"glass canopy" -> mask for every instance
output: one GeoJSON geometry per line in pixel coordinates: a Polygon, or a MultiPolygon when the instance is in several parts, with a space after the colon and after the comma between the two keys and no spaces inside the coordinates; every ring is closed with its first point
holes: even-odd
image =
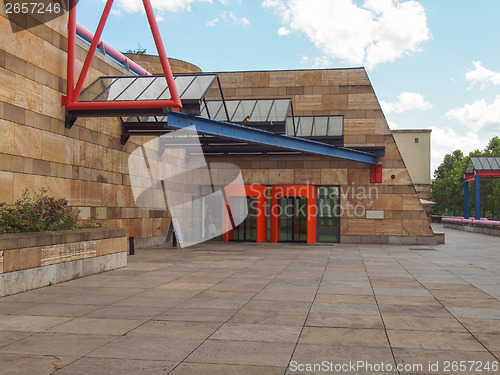
{"type": "Polygon", "coordinates": [[[300,137],[343,137],[343,116],[301,116],[292,118],[288,116],[286,124],[286,135],[300,137]]]}
{"type": "Polygon", "coordinates": [[[465,173],[468,174],[472,174],[477,171],[500,171],[500,157],[470,157],[465,173]]]}
{"type": "MultiPolygon", "coordinates": [[[[159,76],[109,77],[100,77],[81,93],[78,99],[79,102],[122,101],[163,100],[170,99],[170,92],[165,77],[159,76]]],[[[217,74],[199,74],[195,75],[176,75],[174,78],[175,84],[180,96],[181,101],[201,100],[205,95],[217,78],[217,74]]]]}
{"type": "Polygon", "coordinates": [[[205,100],[201,110],[201,117],[208,118],[214,120],[235,123],[280,123],[284,124],[289,114],[292,100],[288,98],[286,99],[253,99],[231,100],[205,100]]]}
{"type": "MultiPolygon", "coordinates": [[[[285,125],[292,112],[292,99],[287,98],[285,99],[255,99],[233,100],[203,100],[200,111],[200,116],[212,120],[233,123],[253,127],[257,127],[261,129],[281,134],[285,134],[285,125]]],[[[125,124],[150,125],[168,125],[167,116],[161,115],[155,116],[133,116],[122,120],[125,124]]]]}

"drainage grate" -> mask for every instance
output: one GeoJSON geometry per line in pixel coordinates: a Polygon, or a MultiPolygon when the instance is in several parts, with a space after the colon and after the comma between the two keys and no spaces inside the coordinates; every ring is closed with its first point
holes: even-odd
{"type": "Polygon", "coordinates": [[[433,248],[411,248],[408,250],[419,251],[437,251],[437,249],[433,248]]]}

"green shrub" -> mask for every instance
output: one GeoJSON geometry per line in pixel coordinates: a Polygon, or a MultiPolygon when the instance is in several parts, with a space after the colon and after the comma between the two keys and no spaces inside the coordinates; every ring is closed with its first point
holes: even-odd
{"type": "Polygon", "coordinates": [[[24,190],[20,199],[12,207],[6,208],[4,203],[0,204],[0,233],[14,233],[65,230],[80,228],[87,228],[102,227],[102,222],[97,219],[96,215],[93,215],[90,220],[79,225],[78,220],[79,211],[68,206],[68,201],[65,199],[56,199],[46,195],[47,190],[42,188],[38,193],[31,197],[27,189],[24,190]]]}

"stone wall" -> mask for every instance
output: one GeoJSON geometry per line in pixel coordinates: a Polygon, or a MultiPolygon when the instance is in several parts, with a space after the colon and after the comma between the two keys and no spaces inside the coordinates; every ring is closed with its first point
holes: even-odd
{"type": "Polygon", "coordinates": [[[446,228],[460,230],[475,233],[485,234],[500,237],[500,227],[497,226],[487,225],[479,223],[463,223],[447,222],[443,222],[443,227],[446,228]]]}
{"type": "Polygon", "coordinates": [[[126,266],[127,262],[127,245],[126,230],[122,228],[97,228],[93,229],[73,230],[48,232],[4,234],[0,236],[0,296],[12,294],[69,280],[75,277],[84,276],[126,266]]]}
{"type": "MultiPolygon", "coordinates": [[[[120,144],[121,126],[118,120],[113,118],[78,119],[72,129],[64,129],[65,110],[61,103],[61,99],[66,90],[67,33],[66,29],[67,19],[63,17],[46,22],[26,16],[22,23],[36,26],[27,29],[13,23],[6,17],[4,4],[0,3],[0,201],[10,205],[17,200],[25,188],[35,192],[42,187],[48,188],[48,194],[58,198],[68,198],[70,205],[80,209],[82,219],[88,218],[91,213],[97,213],[99,218],[106,220],[106,226],[127,228],[127,235],[137,238],[164,238],[169,220],[165,211],[140,210],[135,206],[131,192],[128,174],[127,160],[129,153],[146,140],[142,137],[134,137],[124,146],[120,144]]],[[[99,76],[129,74],[123,67],[97,51],[85,82],[84,88],[99,76]]],[[[89,45],[77,39],[76,58],[76,70],[78,76],[89,45]]]]}
{"type": "MultiPolygon", "coordinates": [[[[153,74],[163,74],[163,70],[160,62],[158,56],[145,54],[133,54],[127,53],[126,56],[133,60],[141,66],[148,71],[153,74]]],[[[195,65],[178,59],[169,58],[169,63],[171,70],[174,74],[191,73],[197,73],[201,72],[201,69],[195,65]]]]}

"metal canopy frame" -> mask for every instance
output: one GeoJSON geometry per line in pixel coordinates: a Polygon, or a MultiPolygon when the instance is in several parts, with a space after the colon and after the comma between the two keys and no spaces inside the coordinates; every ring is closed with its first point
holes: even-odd
{"type": "MultiPolygon", "coordinates": [[[[214,100],[205,98],[205,95],[195,102],[199,105],[195,107],[194,103],[186,104],[181,93],[181,97],[184,105],[183,113],[192,115],[196,115],[216,121],[238,124],[279,134],[285,134],[285,129],[287,121],[293,121],[293,107],[291,98],[242,99],[236,99],[228,100],[224,98],[218,75],[217,74],[218,92],[221,99],[214,100]],[[186,109],[193,105],[194,110],[188,111],[186,109]]],[[[125,143],[131,135],[160,135],[170,131],[168,125],[166,113],[156,114],[151,111],[150,116],[135,116],[127,118],[121,118],[122,124],[122,143],[125,143]]],[[[212,138],[209,141],[213,143],[217,141],[224,142],[223,140],[212,138]]]]}
{"type": "MultiPolygon", "coordinates": [[[[147,76],[106,76],[100,77],[79,94],[77,103],[112,103],[133,102],[139,105],[144,102],[161,101],[170,95],[170,89],[164,75],[151,75],[147,76]]],[[[202,73],[198,74],[175,74],[174,81],[183,106],[182,111],[189,114],[199,114],[202,100],[210,89],[218,82],[218,93],[222,95],[218,75],[214,73],[202,73]]],[[[166,115],[168,108],[141,108],[137,108],[84,110],[68,111],[69,116],[80,117],[108,116],[115,117],[121,117],[122,122],[144,123],[146,124],[158,122],[166,115]],[[130,116],[125,121],[122,116],[130,116]]]]}
{"type": "MultiPolygon", "coordinates": [[[[183,129],[194,126],[199,134],[206,136],[212,136],[214,140],[219,138],[226,139],[228,143],[234,143],[243,145],[250,144],[257,144],[268,152],[284,152],[305,153],[339,158],[371,164],[378,164],[378,156],[374,154],[362,151],[331,145],[297,137],[292,137],[236,124],[221,122],[194,116],[191,116],[176,112],[169,112],[167,125],[164,128],[177,129],[183,129]]],[[[252,147],[252,151],[248,153],[249,155],[259,153],[252,147]]],[[[221,146],[217,145],[219,151],[221,146]]],[[[240,151],[238,154],[245,154],[240,151]]]]}
{"type": "Polygon", "coordinates": [[[144,7],[166,80],[170,89],[170,99],[160,100],[128,101],[98,102],[78,102],[77,100],[80,94],[92,60],[99,43],[104,27],[113,4],[113,0],[107,0],[106,4],[75,87],[76,31],[76,0],[69,0],[70,6],[68,22],[68,47],[67,70],[67,93],[62,99],[62,104],[66,106],[67,113],[65,126],[70,129],[81,111],[108,111],[112,112],[121,110],[130,112],[135,109],[140,112],[146,109],[182,108],[180,97],[175,86],[173,76],[163,44],[154,13],[150,0],[142,0],[144,7]]]}
{"type": "Polygon", "coordinates": [[[500,157],[473,157],[475,156],[469,158],[464,177],[464,218],[469,219],[470,215],[469,202],[469,182],[475,181],[475,219],[480,221],[480,212],[481,208],[480,197],[480,184],[481,178],[500,178],[500,157]]]}
{"type": "Polygon", "coordinates": [[[293,119],[293,107],[291,98],[269,98],[259,99],[234,99],[212,100],[204,100],[203,106],[200,113],[201,117],[208,118],[214,120],[259,127],[266,126],[273,128],[267,130],[279,133],[285,133],[285,127],[288,117],[293,119]],[[290,117],[290,111],[292,111],[292,116],[290,117]]]}
{"type": "Polygon", "coordinates": [[[285,134],[290,136],[299,137],[333,145],[342,146],[344,145],[344,115],[321,115],[319,116],[302,116],[287,119],[285,134]]]}

